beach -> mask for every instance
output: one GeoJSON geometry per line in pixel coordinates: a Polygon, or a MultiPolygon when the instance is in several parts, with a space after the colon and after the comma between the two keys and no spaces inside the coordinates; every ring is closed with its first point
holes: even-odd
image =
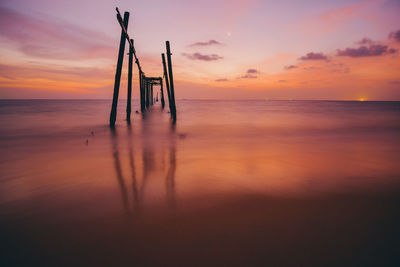
{"type": "Polygon", "coordinates": [[[116,128],[111,130],[108,124],[111,100],[0,100],[0,236],[2,243],[0,262],[1,266],[93,266],[230,265],[315,266],[399,266],[398,240],[400,236],[398,204],[400,197],[400,102],[358,101],[192,100],[177,100],[177,122],[173,123],[167,108],[163,111],[158,102],[143,114],[137,112],[139,104],[135,98],[130,125],[125,120],[125,101],[120,99],[116,128]]]}

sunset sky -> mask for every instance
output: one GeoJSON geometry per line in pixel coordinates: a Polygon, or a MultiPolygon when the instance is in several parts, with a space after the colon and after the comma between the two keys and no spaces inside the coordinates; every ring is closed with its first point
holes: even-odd
{"type": "MultiPolygon", "coordinates": [[[[217,99],[327,99],[350,100],[400,100],[400,0],[353,1],[349,0],[291,0],[273,1],[251,0],[189,0],[147,1],[129,0],[117,1],[1,0],[0,5],[0,98],[111,98],[112,94],[120,34],[120,28],[116,18],[115,7],[130,12],[129,31],[131,38],[135,39],[135,47],[143,69],[147,76],[162,76],[161,53],[165,52],[165,40],[171,41],[176,92],[176,98],[217,99]]],[[[124,70],[120,96],[125,99],[126,90],[127,55],[124,60],[124,70]]],[[[134,68],[134,99],[138,96],[138,71],[134,68]]]]}

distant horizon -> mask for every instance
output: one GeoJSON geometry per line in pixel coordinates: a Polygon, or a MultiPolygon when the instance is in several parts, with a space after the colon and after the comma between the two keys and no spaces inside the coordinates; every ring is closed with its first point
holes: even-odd
{"type": "MultiPolygon", "coordinates": [[[[186,100],[190,100],[213,101],[326,101],[349,102],[400,102],[400,100],[383,100],[351,99],[253,99],[219,99],[215,98],[215,99],[210,98],[206,99],[194,98],[177,98],[176,100],[184,101],[186,100]]],[[[110,101],[111,105],[112,98],[106,99],[108,98],[0,98],[0,101],[15,100],[58,100],[62,101],[77,100],[83,101],[88,100],[93,100],[110,101]]],[[[128,99],[121,98],[117,101],[122,102],[128,99]]],[[[137,100],[141,100],[137,98],[136,99],[132,99],[132,101],[137,100]]]]}

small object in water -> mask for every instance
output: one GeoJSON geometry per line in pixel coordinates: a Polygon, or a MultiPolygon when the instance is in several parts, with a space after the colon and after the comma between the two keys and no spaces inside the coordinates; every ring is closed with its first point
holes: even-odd
{"type": "Polygon", "coordinates": [[[94,136],[94,132],[92,131],[91,130],[91,135],[94,136]]]}
{"type": "Polygon", "coordinates": [[[183,139],[186,138],[187,135],[185,134],[179,134],[179,136],[178,134],[179,138],[183,139]]]}
{"type": "Polygon", "coordinates": [[[88,145],[88,139],[86,139],[86,145],[88,145]]]}

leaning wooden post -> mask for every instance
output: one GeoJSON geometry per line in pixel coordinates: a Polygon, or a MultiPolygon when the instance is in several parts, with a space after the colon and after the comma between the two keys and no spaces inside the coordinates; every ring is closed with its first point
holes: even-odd
{"type": "Polygon", "coordinates": [[[173,119],[176,120],[176,109],[174,91],[174,86],[173,77],[172,66],[171,55],[172,55],[170,51],[170,45],[169,41],[166,41],[166,45],[168,65],[168,69],[170,84],[170,94],[172,107],[172,111],[173,119]]]}
{"type": "Polygon", "coordinates": [[[159,79],[160,84],[161,100],[161,104],[163,110],[165,105],[163,90],[163,83],[162,78],[159,79]]]}
{"type": "Polygon", "coordinates": [[[162,54],[162,60],[163,64],[164,74],[166,84],[168,99],[169,103],[169,107],[171,114],[172,112],[171,100],[170,91],[169,82],[167,70],[166,65],[165,56],[166,55],[162,54]]]}
{"type": "Polygon", "coordinates": [[[140,69],[140,77],[139,75],[140,81],[140,100],[141,112],[144,112],[145,108],[145,99],[144,84],[144,80],[143,76],[145,75],[143,73],[140,69]]]}
{"type": "MultiPolygon", "coordinates": [[[[132,83],[132,74],[133,56],[133,46],[132,46],[130,46],[129,52],[129,56],[128,73],[128,83],[127,102],[127,119],[128,123],[130,121],[131,109],[131,101],[132,83]]],[[[131,41],[132,45],[133,45],[133,39],[131,39],[131,41]]]]}
{"type": "MultiPolygon", "coordinates": [[[[120,44],[118,58],[115,79],[113,97],[112,106],[110,114],[110,126],[113,127],[115,126],[116,117],[117,113],[117,109],[119,90],[121,74],[122,67],[125,47],[125,34],[123,29],[122,28],[121,33],[120,44]]],[[[129,12],[125,12],[123,22],[124,24],[126,30],[128,26],[129,16],[129,12]]]]}

